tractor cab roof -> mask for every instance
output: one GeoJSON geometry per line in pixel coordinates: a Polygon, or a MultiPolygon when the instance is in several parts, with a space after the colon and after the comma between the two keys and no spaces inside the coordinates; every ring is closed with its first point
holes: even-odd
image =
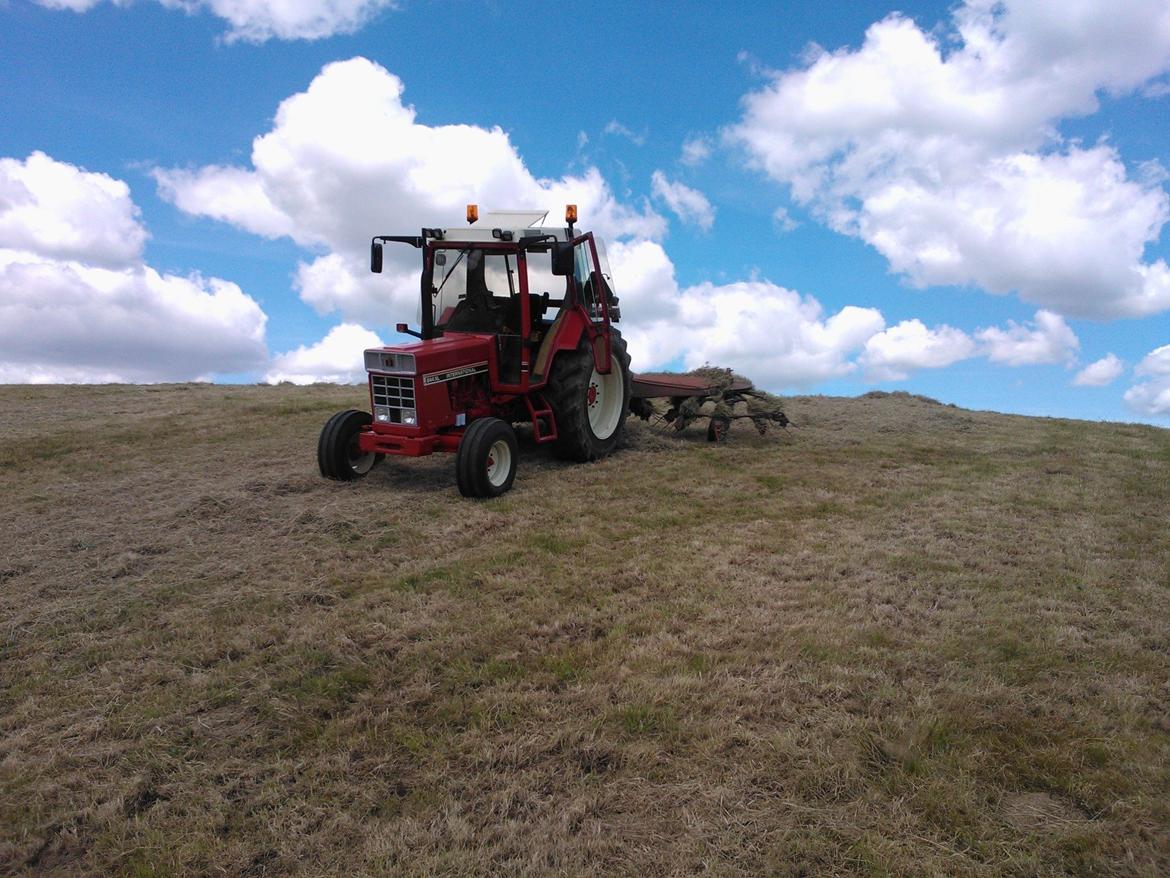
{"type": "MultiPolygon", "coordinates": [[[[549,236],[558,241],[569,240],[568,228],[564,226],[549,227],[540,225],[548,216],[549,211],[533,210],[504,210],[500,211],[486,211],[467,226],[430,230],[439,232],[442,240],[451,244],[485,242],[504,240],[519,241],[526,237],[539,236],[549,236]]],[[[437,240],[439,236],[426,236],[437,240]]]]}

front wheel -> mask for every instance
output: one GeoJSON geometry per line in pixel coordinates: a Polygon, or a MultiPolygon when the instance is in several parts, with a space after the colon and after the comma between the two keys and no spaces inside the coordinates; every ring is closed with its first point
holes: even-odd
{"type": "Polygon", "coordinates": [[[373,420],[369,413],[356,410],[347,410],[338,413],[329,419],[321,432],[318,443],[318,461],[321,474],[327,478],[342,481],[350,481],[363,477],[382,459],[383,455],[374,453],[362,453],[358,443],[358,437],[373,420]]]}
{"type": "Polygon", "coordinates": [[[461,494],[466,497],[487,498],[498,496],[511,488],[515,477],[518,460],[518,445],[513,428],[502,420],[492,417],[475,420],[464,432],[456,453],[456,471],[457,483],[461,494]]]}

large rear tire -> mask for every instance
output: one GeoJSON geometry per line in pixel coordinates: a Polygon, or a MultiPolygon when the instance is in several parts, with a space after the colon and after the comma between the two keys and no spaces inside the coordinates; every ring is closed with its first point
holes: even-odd
{"type": "Polygon", "coordinates": [[[511,488],[515,477],[518,460],[518,444],[513,428],[502,420],[492,417],[474,420],[464,433],[456,452],[456,477],[460,492],[464,497],[485,498],[499,496],[511,488]]]}
{"type": "Polygon", "coordinates": [[[584,338],[576,351],[562,351],[556,355],[545,394],[556,420],[558,438],[554,445],[554,452],[561,458],[582,462],[594,460],[609,454],[620,442],[624,432],[631,394],[630,361],[625,342],[617,330],[611,330],[611,370],[607,376],[596,372],[592,352],[584,338]]]}
{"type": "Polygon", "coordinates": [[[364,477],[384,456],[380,454],[362,453],[358,445],[358,436],[373,420],[369,413],[356,410],[346,410],[333,415],[323,428],[318,441],[318,461],[321,474],[327,478],[342,481],[349,481],[364,477]]]}

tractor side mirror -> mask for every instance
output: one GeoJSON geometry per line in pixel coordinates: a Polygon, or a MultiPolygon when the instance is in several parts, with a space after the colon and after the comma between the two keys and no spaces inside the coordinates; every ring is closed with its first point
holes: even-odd
{"type": "Polygon", "coordinates": [[[381,273],[383,266],[383,244],[376,240],[371,242],[371,258],[370,260],[371,272],[376,273],[381,273]]]}
{"type": "Polygon", "coordinates": [[[554,242],[552,246],[552,274],[558,276],[568,276],[573,273],[574,263],[574,246],[568,242],[554,242]]]}

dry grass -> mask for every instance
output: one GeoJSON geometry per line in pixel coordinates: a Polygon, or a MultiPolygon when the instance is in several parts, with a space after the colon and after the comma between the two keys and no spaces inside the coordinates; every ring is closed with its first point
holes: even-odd
{"type": "Polygon", "coordinates": [[[1170,871],[1170,527],[1170,433],[1154,428],[978,414],[903,396],[790,399],[796,432],[763,438],[739,424],[727,446],[709,447],[696,427],[680,438],[635,424],[629,449],[594,466],[563,466],[529,444],[513,493],[489,504],[459,498],[450,457],[388,462],[360,485],[329,484],[315,474],[315,433],[332,410],[363,403],[360,389],[181,387],[0,388],[0,872],[8,874],[623,874],[1154,875],[1170,871]]]}

